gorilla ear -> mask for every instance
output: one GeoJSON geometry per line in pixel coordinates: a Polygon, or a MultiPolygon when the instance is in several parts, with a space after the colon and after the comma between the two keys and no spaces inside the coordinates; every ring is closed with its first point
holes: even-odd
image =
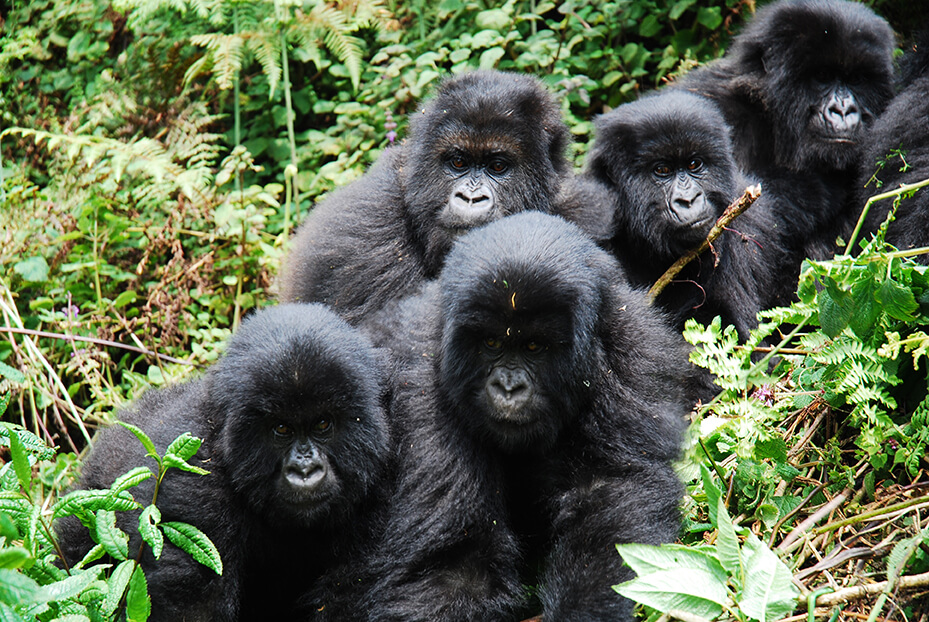
{"type": "Polygon", "coordinates": [[[632,127],[617,119],[605,119],[601,117],[595,120],[596,138],[588,156],[588,169],[595,178],[612,185],[617,185],[618,181],[614,174],[614,170],[626,167],[624,154],[635,153],[637,146],[637,139],[632,127]]]}

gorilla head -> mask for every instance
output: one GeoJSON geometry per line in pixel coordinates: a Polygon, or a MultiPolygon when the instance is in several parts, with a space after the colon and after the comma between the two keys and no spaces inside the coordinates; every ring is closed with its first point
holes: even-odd
{"type": "Polygon", "coordinates": [[[290,305],[281,305],[248,318],[231,341],[226,352],[213,371],[210,391],[225,420],[218,441],[223,462],[227,462],[232,488],[249,510],[264,520],[300,528],[340,520],[370,492],[369,487],[379,473],[387,447],[386,423],[379,400],[378,361],[368,340],[321,305],[290,305]]]}
{"type": "Polygon", "coordinates": [[[728,128],[716,106],[702,98],[684,91],[665,91],[660,94],[623,105],[596,119],[597,139],[589,154],[588,167],[591,174],[615,191],[615,228],[632,247],[631,253],[640,253],[666,265],[700,243],[739,190],[736,186],[737,170],[733,157],[728,128]]]}
{"type": "Polygon", "coordinates": [[[576,229],[553,217],[528,211],[481,230],[481,234],[464,237],[454,247],[440,279],[443,323],[439,384],[447,389],[451,404],[466,404],[467,426],[505,450],[545,449],[557,439],[560,431],[590,398],[593,371],[603,359],[598,331],[599,313],[604,302],[604,267],[589,250],[595,246],[576,229]]]}
{"type": "MultiPolygon", "coordinates": [[[[843,0],[783,0],[760,9],[744,31],[735,40],[723,63],[732,78],[731,95],[752,98],[773,137],[774,162],[759,162],[757,153],[749,155],[747,169],[774,164],[793,170],[816,168],[843,170],[853,166],[859,155],[862,136],[893,95],[893,34],[888,24],[862,3],[843,0]]],[[[747,148],[765,150],[768,146],[754,145],[747,148]]]]}
{"type": "Polygon", "coordinates": [[[426,267],[431,272],[437,272],[455,237],[469,229],[528,208],[551,211],[562,178],[569,169],[564,154],[568,137],[558,104],[538,80],[529,76],[476,70],[452,79],[442,84],[435,97],[411,118],[407,157],[402,174],[403,186],[409,220],[416,236],[424,246],[426,267]]]}

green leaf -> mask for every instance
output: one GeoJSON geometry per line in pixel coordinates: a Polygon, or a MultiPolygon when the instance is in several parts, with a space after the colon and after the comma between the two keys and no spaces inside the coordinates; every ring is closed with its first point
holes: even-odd
{"type": "Polygon", "coordinates": [[[719,535],[716,544],[719,560],[724,570],[731,576],[735,578],[737,584],[741,585],[742,577],[742,565],[739,542],[734,525],[726,509],[724,501],[721,497],[717,499],[717,519],[719,535]]]}
{"type": "Polygon", "coordinates": [[[108,590],[101,608],[102,612],[108,617],[113,615],[120,603],[128,585],[136,565],[133,560],[126,560],[119,564],[113,572],[108,581],[108,590]]]}
{"type": "Polygon", "coordinates": [[[76,597],[90,585],[97,580],[100,574],[108,565],[99,565],[83,570],[76,571],[72,570],[72,575],[60,581],[47,585],[42,588],[42,597],[45,602],[54,601],[60,601],[76,597]]]}
{"type": "Polygon", "coordinates": [[[24,449],[18,434],[14,431],[11,431],[9,436],[12,461],[15,472],[21,486],[24,491],[29,494],[31,487],[32,472],[27,453],[24,449]]]}
{"type": "Polygon", "coordinates": [[[662,26],[656,15],[653,14],[646,17],[639,25],[639,35],[646,38],[655,36],[659,32],[661,31],[662,26]]]}
{"type": "Polygon", "coordinates": [[[750,532],[742,549],[746,555],[744,587],[738,601],[739,607],[748,615],[763,622],[774,620],[792,613],[796,607],[799,590],[793,585],[791,572],[783,562],[763,543],[750,532]]]}
{"type": "Polygon", "coordinates": [[[827,278],[823,278],[824,289],[820,291],[818,296],[820,324],[824,333],[831,338],[837,337],[848,324],[854,311],[854,305],[850,294],[838,287],[834,280],[827,278]]]}
{"type": "Polygon", "coordinates": [[[142,512],[139,518],[139,531],[142,538],[152,549],[155,558],[159,560],[163,547],[164,540],[162,534],[158,527],[161,521],[161,511],[154,505],[148,505],[142,512]]]}
{"type": "Polygon", "coordinates": [[[671,20],[675,20],[679,19],[682,14],[696,2],[696,0],[678,0],[671,9],[669,13],[669,17],[671,20]]]}
{"type": "Polygon", "coordinates": [[[32,560],[30,552],[24,548],[16,546],[11,546],[7,548],[0,549],[0,568],[14,569],[22,567],[32,560]]]}
{"type": "Polygon", "coordinates": [[[675,544],[667,544],[659,546],[633,543],[615,545],[617,549],[622,556],[625,563],[633,569],[637,575],[643,576],[656,572],[678,567],[701,571],[714,576],[725,583],[727,576],[716,555],[714,550],[709,548],[698,548],[675,544]]]}
{"type": "Polygon", "coordinates": [[[911,322],[915,320],[913,313],[918,310],[918,305],[913,294],[912,290],[898,283],[892,279],[888,278],[881,285],[875,294],[875,298],[889,316],[902,321],[911,322]]]}
{"type": "Polygon", "coordinates": [[[34,256],[18,262],[13,266],[13,270],[22,277],[23,280],[30,282],[44,282],[48,280],[49,267],[45,259],[40,256],[34,256]]]}
{"type": "Polygon", "coordinates": [[[481,11],[475,17],[475,24],[479,30],[490,29],[502,32],[508,29],[511,24],[511,19],[509,14],[506,10],[497,8],[481,11]]]}
{"type": "Polygon", "coordinates": [[[209,474],[209,472],[197,466],[191,465],[183,460],[178,456],[172,453],[166,453],[163,459],[163,462],[166,468],[177,468],[184,471],[195,473],[201,475],[209,474]]]}
{"type": "Polygon", "coordinates": [[[127,290],[120,293],[112,303],[113,307],[118,309],[123,307],[136,301],[137,295],[134,290],[127,290]]]}
{"type": "Polygon", "coordinates": [[[168,447],[165,454],[174,454],[179,457],[181,461],[186,461],[195,455],[201,445],[202,440],[185,432],[175,439],[168,447]]]}
{"type": "Polygon", "coordinates": [[[674,610],[681,610],[706,619],[713,619],[723,611],[723,605],[728,601],[724,578],[701,570],[680,567],[651,573],[616,586],[613,589],[625,597],[663,612],[674,610]]]}
{"type": "Polygon", "coordinates": [[[158,464],[161,468],[161,460],[153,442],[145,432],[139,428],[131,424],[117,420],[117,423],[133,433],[143,445],[146,450],[148,456],[152,457],[158,464]]]}
{"type": "Polygon", "coordinates": [[[110,491],[115,494],[121,493],[129,488],[133,487],[153,476],[153,474],[148,467],[137,467],[116,479],[110,487],[110,491]]]}
{"type": "Polygon", "coordinates": [[[102,509],[121,511],[127,511],[140,508],[142,506],[133,500],[131,495],[125,491],[115,495],[109,490],[91,489],[93,490],[77,490],[62,497],[52,508],[53,518],[57,519],[65,516],[77,514],[82,511],[93,512],[102,509]]]}
{"type": "Polygon", "coordinates": [[[0,377],[5,377],[16,383],[21,384],[26,383],[26,376],[20,371],[4,363],[0,362],[0,377]]]}
{"type": "Polygon", "coordinates": [[[25,622],[24,618],[19,615],[12,607],[0,601],[0,622],[25,622]]]}
{"type": "Polygon", "coordinates": [[[15,570],[9,569],[0,569],[0,603],[5,603],[14,606],[42,602],[42,591],[40,586],[32,579],[15,570]]]}
{"type": "Polygon", "coordinates": [[[97,541],[104,547],[108,554],[116,559],[125,560],[128,558],[128,546],[129,536],[116,526],[116,516],[114,511],[104,509],[96,511],[96,531],[97,541]]]}
{"type": "Polygon", "coordinates": [[[498,47],[493,47],[484,51],[481,55],[479,61],[479,68],[487,70],[495,68],[497,63],[505,54],[505,49],[498,47]]]}
{"type": "Polygon", "coordinates": [[[126,596],[126,614],[128,622],[145,622],[151,614],[151,601],[147,589],[147,582],[143,571],[141,567],[136,567],[129,582],[129,589],[126,596]]]}
{"type": "Polygon", "coordinates": [[[706,465],[701,463],[700,467],[702,482],[703,480],[704,491],[707,496],[707,500],[710,522],[714,527],[718,527],[718,522],[717,511],[718,507],[717,502],[721,497],[721,491],[714,483],[712,475],[706,465]]]}
{"type": "Polygon", "coordinates": [[[6,411],[9,404],[11,400],[12,393],[8,391],[0,395],[0,416],[2,416],[6,411]]]}
{"type": "Polygon", "coordinates": [[[195,560],[213,570],[220,576],[223,570],[221,558],[217,549],[207,536],[194,526],[186,523],[178,522],[166,522],[161,525],[164,534],[174,544],[192,556],[195,560]]]}
{"type": "Polygon", "coordinates": [[[697,21],[708,29],[714,31],[718,29],[722,23],[723,20],[720,7],[699,7],[697,14],[697,21]]]}

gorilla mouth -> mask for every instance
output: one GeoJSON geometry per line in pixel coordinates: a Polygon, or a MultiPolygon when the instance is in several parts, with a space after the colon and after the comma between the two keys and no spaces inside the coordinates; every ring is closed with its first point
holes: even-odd
{"type": "Polygon", "coordinates": [[[283,476],[289,490],[296,496],[303,497],[318,492],[322,483],[326,477],[326,471],[322,468],[316,468],[307,473],[302,473],[296,470],[289,470],[283,476]]]}

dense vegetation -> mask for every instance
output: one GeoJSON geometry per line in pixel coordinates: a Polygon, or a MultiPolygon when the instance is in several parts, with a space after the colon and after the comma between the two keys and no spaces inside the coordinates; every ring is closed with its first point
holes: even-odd
{"type": "MultiPolygon", "coordinates": [[[[50,519],[68,513],[84,514],[115,559],[131,560],[108,513],[130,507],[125,492],[148,475],[136,471],[105,495],[64,503],[56,494],[72,481],[79,452],[97,427],[143,390],[194,375],[214,358],[248,309],[271,303],[275,275],[293,228],[322,194],[359,176],[384,148],[403,137],[406,117],[443,75],[481,66],[538,74],[562,100],[575,140],[571,156],[581,165],[592,132],[591,117],[657,86],[726,49],[727,36],[754,8],[754,0],[511,1],[501,4],[446,0],[443,3],[21,0],[0,18],[0,620],[76,615],[105,620],[123,609],[130,619],[145,619],[144,583],[129,563],[71,577],[48,562],[54,557],[50,519]]],[[[681,473],[690,484],[683,544],[658,564],[654,552],[623,552],[642,577],[629,594],[662,610],[678,609],[704,618],[774,619],[791,615],[797,603],[797,586],[838,590],[874,583],[873,592],[848,593],[849,603],[819,595],[823,616],[839,612],[850,619],[927,619],[929,612],[929,274],[880,239],[848,245],[851,255],[808,266],[792,309],[772,311],[748,345],[718,326],[687,328],[697,359],[720,376],[723,394],[696,414],[691,448],[681,473]],[[771,370],[749,354],[762,343],[781,363],[771,370]]],[[[908,35],[921,16],[904,0],[870,2],[908,35]]],[[[162,467],[179,466],[192,454],[185,439],[162,467]]],[[[183,537],[216,566],[198,534],[183,537]]],[[[150,546],[164,541],[153,517],[150,546]]]]}

